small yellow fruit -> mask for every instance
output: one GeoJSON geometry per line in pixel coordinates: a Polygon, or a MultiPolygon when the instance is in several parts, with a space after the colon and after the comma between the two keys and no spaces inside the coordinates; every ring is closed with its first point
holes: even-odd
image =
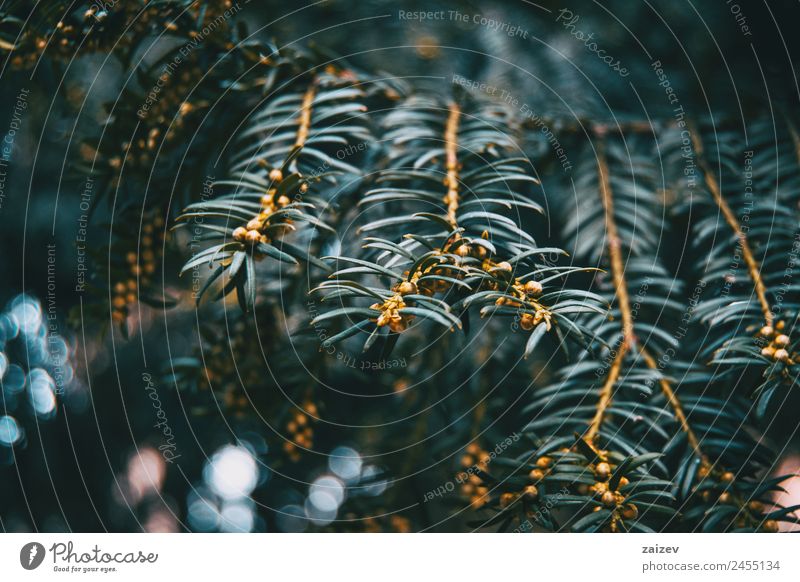
{"type": "Polygon", "coordinates": [[[764,337],[770,337],[774,334],[774,330],[772,326],[763,326],[760,331],[759,333],[764,337]]]}
{"type": "Polygon", "coordinates": [[[415,283],[408,281],[403,281],[398,287],[398,291],[401,295],[416,294],[417,290],[417,287],[415,283]]]}
{"type": "Polygon", "coordinates": [[[249,243],[254,244],[260,242],[262,236],[260,232],[256,230],[248,230],[246,234],[245,240],[249,243]]]}
{"type": "Polygon", "coordinates": [[[626,504],[622,510],[621,514],[624,519],[632,520],[638,518],[638,509],[636,505],[632,504],[626,504]]]}
{"type": "Polygon", "coordinates": [[[607,491],[602,494],[601,500],[604,505],[609,508],[616,506],[616,496],[611,491],[607,491]]]}
{"type": "Polygon", "coordinates": [[[497,263],[495,267],[496,270],[507,271],[505,272],[510,272],[512,271],[512,267],[510,263],[503,261],[504,262],[497,263]]]}
{"type": "Polygon", "coordinates": [[[528,485],[530,486],[526,486],[523,492],[524,498],[526,501],[530,502],[537,501],[539,493],[537,487],[533,485],[528,485]]]}
{"type": "Polygon", "coordinates": [[[260,229],[262,225],[259,219],[256,218],[251,220],[247,223],[246,229],[249,230],[258,230],[260,229]]]}
{"type": "Polygon", "coordinates": [[[770,346],[765,346],[761,351],[761,355],[767,358],[771,358],[774,356],[775,352],[776,351],[774,347],[770,346]]]}
{"type": "Polygon", "coordinates": [[[270,180],[275,182],[279,182],[283,179],[283,175],[280,169],[275,168],[269,172],[269,178],[270,180]]]}
{"type": "Polygon", "coordinates": [[[606,481],[610,477],[611,473],[611,468],[609,464],[605,462],[601,462],[596,465],[595,470],[595,476],[600,480],[606,481]]]}
{"type": "Polygon", "coordinates": [[[551,460],[548,456],[544,456],[539,458],[538,458],[536,462],[536,466],[542,469],[548,468],[551,464],[551,460]]]}
{"type": "Polygon", "coordinates": [[[774,340],[775,344],[780,347],[784,347],[788,345],[790,341],[790,338],[786,335],[782,334],[777,336],[774,340]]]}
{"type": "Polygon", "coordinates": [[[728,483],[732,482],[734,480],[735,476],[732,472],[728,471],[721,475],[721,481],[728,483]]]}
{"type": "Polygon", "coordinates": [[[534,328],[534,318],[532,314],[524,313],[520,318],[520,326],[523,330],[528,331],[534,328]]]}
{"type": "Polygon", "coordinates": [[[290,204],[291,201],[289,197],[285,195],[282,195],[278,198],[277,203],[280,207],[284,207],[290,204]]]}
{"type": "Polygon", "coordinates": [[[233,239],[239,242],[243,242],[246,238],[248,232],[246,228],[242,227],[237,227],[233,232],[233,239]]]}
{"type": "Polygon", "coordinates": [[[773,357],[777,361],[786,362],[789,358],[789,354],[787,350],[782,348],[777,350],[776,350],[773,357]]]}
{"type": "Polygon", "coordinates": [[[536,469],[530,470],[529,477],[532,481],[537,482],[544,478],[544,473],[541,469],[536,469]]]}
{"type": "Polygon", "coordinates": [[[531,280],[525,284],[525,291],[528,295],[537,296],[541,294],[543,290],[543,286],[540,282],[531,280]]]}

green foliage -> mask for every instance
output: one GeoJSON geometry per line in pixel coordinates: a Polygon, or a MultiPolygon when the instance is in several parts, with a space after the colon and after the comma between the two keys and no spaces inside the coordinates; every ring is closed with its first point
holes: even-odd
{"type": "MultiPolygon", "coordinates": [[[[317,48],[288,48],[251,38],[243,21],[220,17],[229,5],[175,1],[116,3],[110,13],[78,13],[59,1],[40,11],[18,39],[19,2],[0,9],[0,49],[15,54],[14,67],[29,68],[50,39],[82,55],[97,51],[114,53],[128,76],[97,134],[81,136],[73,171],[100,183],[92,219],[103,239],[94,250],[96,304],[86,311],[100,322],[126,325],[140,302],[166,308],[164,319],[203,314],[189,350],[171,356],[163,377],[197,418],[211,419],[215,410],[233,414],[233,435],[263,430],[285,481],[291,484],[311,473],[328,428],[311,429],[325,410],[345,410],[330,423],[382,454],[376,443],[389,442],[385,462],[369,478],[401,480],[463,453],[470,457],[505,428],[522,433],[511,454],[481,462],[464,489],[475,526],[499,530],[600,532],[703,531],[775,531],[778,521],[797,522],[794,511],[771,503],[785,477],[773,475],[776,453],[762,434],[797,389],[796,323],[800,312],[798,246],[800,190],[800,139],[788,116],[777,126],[755,115],[745,132],[703,119],[685,130],[671,122],[615,125],[591,120],[580,130],[560,116],[544,120],[575,166],[557,168],[541,131],[505,102],[457,89],[441,95],[420,84],[370,72],[317,48]],[[175,43],[156,51],[148,36],[164,29],[175,43]],[[414,420],[411,429],[390,417],[395,410],[414,420]],[[152,49],[159,55],[137,63],[131,55],[152,49]],[[386,371],[379,381],[364,377],[373,365],[386,371]],[[375,393],[347,392],[356,379],[375,393]],[[139,8],[148,16],[124,33],[139,8]],[[390,396],[392,405],[353,402],[390,396]],[[424,442],[427,458],[407,449],[424,442]],[[118,37],[127,40],[117,49],[107,44],[118,37]],[[404,366],[386,368],[390,356],[404,366]],[[347,366],[361,358],[359,373],[347,366]],[[187,301],[191,274],[194,302],[187,301]]],[[[393,482],[384,498],[402,507],[420,505],[420,490],[393,482]]],[[[379,503],[354,495],[346,510],[359,517],[384,511],[379,503]]],[[[401,520],[383,519],[397,530],[409,526],[401,520]]],[[[415,516],[416,530],[435,519],[415,516]]]]}

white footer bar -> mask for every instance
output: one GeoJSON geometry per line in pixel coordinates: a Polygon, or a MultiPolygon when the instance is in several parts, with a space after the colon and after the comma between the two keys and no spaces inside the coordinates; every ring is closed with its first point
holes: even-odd
{"type": "Polygon", "coordinates": [[[539,580],[590,575],[595,580],[799,580],[800,571],[800,537],[784,534],[529,534],[336,534],[0,534],[0,580],[112,580],[117,581],[168,580],[170,576],[197,576],[200,581],[219,579],[227,582],[247,580],[301,580],[409,582],[411,576],[433,581],[468,576],[470,580],[491,580],[509,574],[539,580]]]}

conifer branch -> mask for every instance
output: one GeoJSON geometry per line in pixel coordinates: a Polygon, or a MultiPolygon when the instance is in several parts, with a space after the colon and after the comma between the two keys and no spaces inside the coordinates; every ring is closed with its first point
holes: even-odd
{"type": "MultiPolygon", "coordinates": [[[[636,342],[634,325],[627,284],[625,277],[620,241],[614,216],[613,195],[611,187],[604,142],[600,140],[598,147],[598,171],[601,195],[603,202],[608,240],[608,251],[615,291],[620,306],[623,338],[602,390],[596,414],[586,438],[592,438],[598,433],[605,409],[609,406],[614,384],[618,378],[624,357],[628,350],[634,346],[636,342]]],[[[690,426],[682,406],[669,381],[661,376],[659,384],[692,448],[704,464],[708,463],[707,458],[700,449],[699,441],[690,426]]],[[[658,365],[656,360],[643,345],[639,345],[639,351],[648,367],[652,370],[658,372],[658,365]]]]}
{"type": "Polygon", "coordinates": [[[607,160],[605,152],[605,143],[601,140],[598,146],[598,172],[600,187],[600,192],[603,204],[605,222],[608,240],[608,252],[616,296],[619,302],[622,322],[622,329],[623,343],[627,349],[632,346],[635,341],[633,319],[630,304],[630,299],[624,272],[624,265],[619,234],[614,216],[614,205],[607,160]]]}
{"type": "Polygon", "coordinates": [[[599,432],[605,413],[611,403],[615,385],[619,377],[625,355],[635,342],[633,321],[627,284],[625,278],[620,239],[614,215],[614,206],[604,142],[602,138],[598,143],[597,152],[597,165],[600,195],[604,211],[604,219],[608,241],[607,245],[615,295],[618,301],[622,322],[622,338],[606,379],[601,389],[596,411],[586,435],[587,440],[593,441],[599,432]]]}
{"type": "Polygon", "coordinates": [[[704,157],[704,149],[699,130],[695,125],[691,123],[690,132],[694,151],[697,158],[697,163],[704,175],[704,179],[708,189],[714,201],[739,242],[749,275],[753,283],[755,292],[763,314],[765,327],[772,328],[774,319],[774,315],[766,295],[767,291],[762,278],[759,264],[753,253],[748,239],[742,229],[741,225],[728,204],[721,190],[720,183],[704,157]]]}
{"type": "MultiPolygon", "coordinates": [[[[694,452],[704,466],[709,466],[708,458],[703,452],[700,447],[700,442],[689,423],[682,405],[670,382],[665,378],[661,377],[659,380],[659,385],[682,429],[686,435],[687,441],[694,452]]],[[[646,348],[643,344],[640,348],[640,352],[650,370],[658,371],[658,362],[646,348]]]]}

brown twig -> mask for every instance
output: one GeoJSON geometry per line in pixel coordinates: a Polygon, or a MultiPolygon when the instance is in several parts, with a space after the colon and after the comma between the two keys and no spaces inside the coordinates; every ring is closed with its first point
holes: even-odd
{"type": "Polygon", "coordinates": [[[725,199],[722,193],[719,182],[704,157],[704,147],[697,127],[691,123],[690,130],[692,142],[698,165],[704,174],[705,182],[715,202],[722,213],[725,220],[738,239],[742,249],[742,254],[746,264],[749,276],[753,282],[755,291],[765,320],[765,326],[772,327],[774,318],[766,293],[766,287],[761,277],[759,264],[753,253],[748,240],[742,229],[738,220],[725,199]]]}
{"type": "MultiPolygon", "coordinates": [[[[702,451],[698,440],[690,425],[680,402],[670,383],[666,379],[660,378],[659,383],[663,393],[667,399],[682,429],[687,434],[687,441],[703,464],[707,466],[710,464],[706,456],[702,451]]],[[[640,353],[649,368],[658,372],[658,365],[656,360],[648,351],[644,346],[640,346],[640,353]]]]}
{"type": "Polygon", "coordinates": [[[298,126],[295,143],[295,147],[303,147],[307,141],[310,130],[312,117],[312,105],[317,91],[317,87],[316,83],[312,83],[306,91],[303,98],[301,108],[298,126]]]}
{"type": "Polygon", "coordinates": [[[611,404],[614,386],[619,377],[624,357],[628,350],[627,345],[623,342],[620,346],[617,354],[612,363],[606,380],[601,389],[599,399],[596,408],[595,414],[584,436],[588,442],[592,442],[598,434],[608,408],[611,404]]]}
{"type": "Polygon", "coordinates": [[[628,350],[634,343],[634,335],[633,320],[626,280],[625,280],[620,240],[614,216],[614,206],[604,142],[598,141],[597,158],[600,194],[604,209],[605,222],[608,240],[608,251],[615,293],[619,303],[622,322],[622,338],[616,355],[613,360],[606,380],[601,390],[595,413],[585,436],[590,442],[598,434],[606,412],[612,401],[613,389],[619,377],[624,358],[628,350]]]}
{"type": "Polygon", "coordinates": [[[620,240],[614,215],[614,206],[604,142],[600,141],[598,147],[598,170],[600,186],[600,192],[604,208],[605,222],[608,240],[608,246],[609,258],[616,295],[618,299],[622,322],[623,343],[629,348],[635,342],[632,312],[630,306],[630,300],[624,274],[624,267],[620,240]]]}
{"type": "Polygon", "coordinates": [[[444,198],[444,201],[447,205],[447,218],[453,228],[457,227],[456,215],[459,204],[459,181],[458,174],[459,164],[457,155],[458,143],[458,131],[461,113],[460,107],[455,103],[451,103],[449,107],[449,113],[445,128],[444,141],[445,139],[446,163],[446,173],[445,184],[448,189],[447,193],[444,198]]]}
{"type": "MultiPolygon", "coordinates": [[[[590,442],[598,434],[606,412],[612,401],[613,389],[619,377],[624,358],[630,348],[636,345],[636,339],[627,283],[625,278],[621,246],[614,214],[613,197],[604,143],[600,141],[597,149],[600,192],[603,203],[608,241],[608,251],[615,292],[620,308],[622,324],[622,340],[600,393],[595,414],[585,436],[590,442]]],[[[708,459],[700,449],[699,442],[689,424],[680,401],[668,381],[662,378],[659,382],[660,386],[684,432],[690,445],[704,465],[708,465],[708,459]]],[[[644,346],[640,346],[639,351],[648,367],[653,370],[658,370],[657,362],[644,346]]]]}

